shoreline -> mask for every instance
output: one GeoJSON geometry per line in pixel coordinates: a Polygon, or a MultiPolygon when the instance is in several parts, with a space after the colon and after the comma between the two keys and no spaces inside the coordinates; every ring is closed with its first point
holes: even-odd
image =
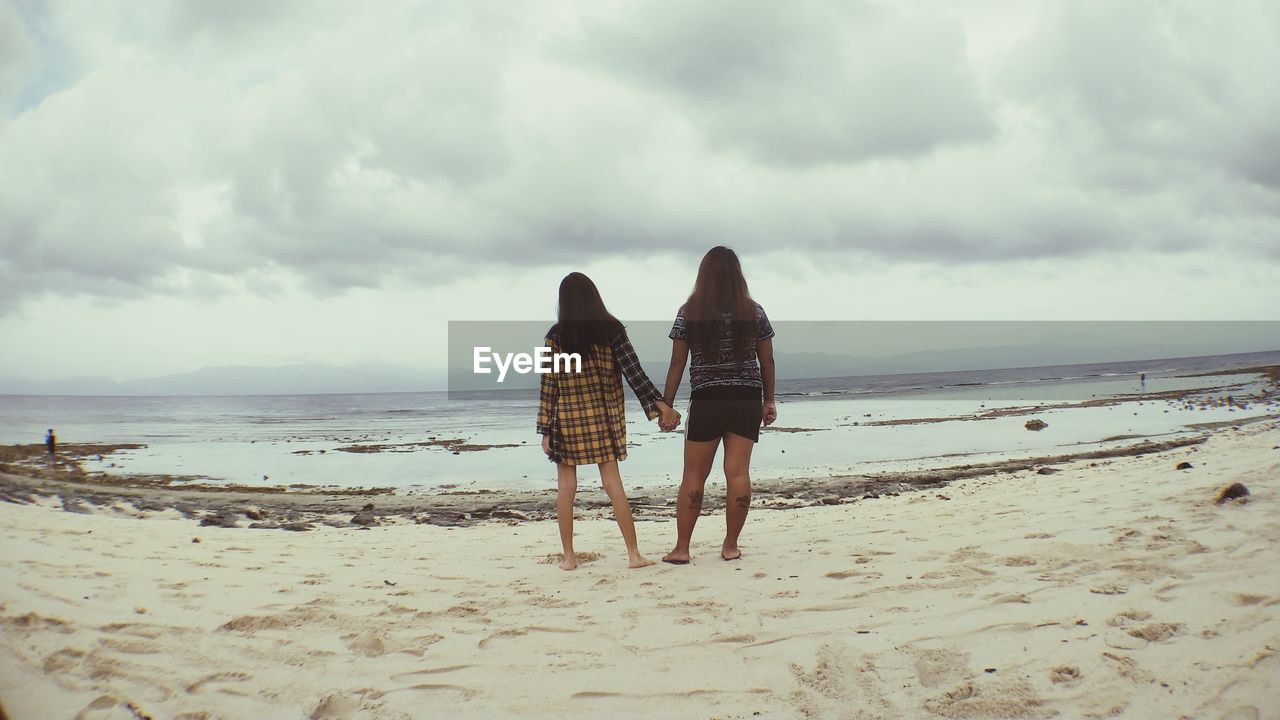
{"type": "MultiPolygon", "coordinates": [[[[65,511],[84,513],[111,509],[141,514],[173,510],[203,525],[303,531],[321,527],[367,527],[393,523],[409,523],[459,527],[494,521],[519,522],[555,519],[556,490],[452,490],[402,494],[388,488],[249,487],[195,484],[164,478],[73,475],[65,477],[29,475],[0,472],[0,501],[22,504],[55,498],[65,511]]],[[[1205,443],[1214,430],[1190,436],[1158,441],[1147,439],[1123,446],[956,465],[921,471],[837,475],[753,483],[753,510],[788,509],[859,502],[944,487],[958,480],[1029,471],[1052,474],[1093,461],[1164,453],[1205,443]]],[[[676,484],[660,494],[644,487],[628,494],[637,521],[674,518],[676,484]]],[[[609,512],[610,502],[600,488],[588,486],[589,478],[578,491],[576,506],[578,513],[609,512]]],[[[714,512],[724,507],[723,493],[708,493],[704,511],[714,512]]],[[[1231,424],[1232,428],[1273,419],[1277,416],[1260,416],[1231,424]]]]}
{"type": "MultiPolygon", "coordinates": [[[[43,444],[0,446],[0,500],[20,504],[54,497],[68,512],[91,512],[105,508],[138,513],[173,510],[204,525],[306,531],[318,526],[367,527],[399,522],[448,526],[466,526],[498,520],[514,523],[555,518],[555,489],[458,489],[454,484],[428,489],[407,489],[382,486],[346,487],[297,483],[286,485],[244,485],[202,476],[86,472],[81,461],[103,458],[115,451],[147,447],[136,443],[62,445],[54,462],[48,465],[43,444]]],[[[1051,467],[1170,451],[1203,443],[1214,433],[1280,418],[1275,400],[1280,396],[1280,364],[1200,373],[1189,377],[1256,375],[1252,382],[1103,397],[1077,401],[998,407],[945,417],[915,417],[835,424],[831,427],[772,427],[762,431],[784,436],[858,425],[868,427],[964,423],[1078,408],[1110,407],[1130,403],[1163,402],[1199,409],[1222,408],[1263,413],[1246,417],[1187,424],[1174,433],[1117,435],[1082,444],[1077,452],[1060,445],[1013,458],[1011,453],[985,453],[982,462],[964,462],[965,453],[920,457],[913,460],[956,458],[955,464],[919,470],[870,473],[844,473],[761,480],[753,481],[754,509],[780,509],[849,503],[941,487],[960,479],[1035,470],[1050,474],[1061,469],[1051,467]]],[[[637,520],[662,520],[673,516],[678,479],[659,489],[647,484],[628,490],[637,520]]],[[[376,453],[404,447],[440,448],[453,453],[480,452],[490,447],[460,438],[430,436],[424,441],[385,444],[365,443],[333,448],[335,452],[376,453]]],[[[607,513],[610,504],[589,469],[581,474],[577,505],[579,513],[607,513]]],[[[724,507],[722,493],[711,492],[705,506],[710,513],[724,507]]]]}

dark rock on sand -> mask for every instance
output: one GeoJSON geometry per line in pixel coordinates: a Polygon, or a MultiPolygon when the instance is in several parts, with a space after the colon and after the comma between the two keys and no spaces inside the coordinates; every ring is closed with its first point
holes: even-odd
{"type": "Polygon", "coordinates": [[[1033,419],[1026,422],[1024,426],[1027,429],[1033,431],[1039,431],[1049,426],[1047,423],[1038,419],[1033,419]]]}
{"type": "Polygon", "coordinates": [[[1183,470],[1192,469],[1194,466],[1190,463],[1185,461],[1180,463],[1176,466],[1176,470],[1183,470]]]}
{"type": "Polygon", "coordinates": [[[1055,474],[1062,471],[1058,469],[1050,467],[1042,467],[1037,470],[1037,474],[1042,475],[1050,475],[1055,474]]]}
{"type": "Polygon", "coordinates": [[[1215,501],[1215,504],[1222,504],[1229,501],[1246,498],[1250,493],[1247,487],[1240,483],[1234,483],[1220,491],[1215,501]]]}
{"type": "Polygon", "coordinates": [[[200,522],[200,526],[213,526],[229,528],[237,528],[239,525],[235,517],[229,514],[227,515],[210,514],[203,517],[200,522]]]}
{"type": "Polygon", "coordinates": [[[61,503],[63,511],[81,514],[88,514],[92,512],[91,508],[79,496],[72,494],[61,496],[61,503]]]}
{"type": "Polygon", "coordinates": [[[302,531],[309,531],[315,528],[312,523],[306,522],[293,522],[280,524],[268,522],[256,522],[247,526],[252,529],[276,529],[299,532],[302,531]]]}
{"type": "Polygon", "coordinates": [[[352,524],[368,527],[369,526],[375,526],[379,524],[379,522],[376,517],[366,512],[362,512],[353,516],[351,520],[352,524]]]}

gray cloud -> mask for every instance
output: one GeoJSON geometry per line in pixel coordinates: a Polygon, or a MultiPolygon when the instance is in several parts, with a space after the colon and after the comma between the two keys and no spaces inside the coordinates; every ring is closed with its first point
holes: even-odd
{"type": "Polygon", "coordinates": [[[368,6],[275,3],[53,4],[41,19],[46,37],[7,5],[0,15],[0,168],[0,314],[43,292],[128,297],[155,292],[264,291],[294,280],[320,294],[396,281],[429,285],[497,266],[518,267],[668,251],[690,257],[719,242],[751,251],[777,250],[952,264],[1104,255],[1122,251],[1230,253],[1275,260],[1280,232],[1280,95],[1267,73],[1280,62],[1277,11],[1261,1],[1214,8],[1191,2],[1049,3],[1009,47],[982,46],[981,17],[961,22],[953,15],[858,3],[668,3],[567,9],[552,0],[527,5],[404,2],[368,6]],[[20,107],[19,97],[33,87],[49,92],[20,107]]]}
{"type": "Polygon", "coordinates": [[[918,155],[945,144],[989,139],[997,132],[987,104],[981,99],[964,50],[964,34],[959,24],[898,17],[870,3],[831,3],[808,0],[790,3],[717,1],[692,4],[671,0],[634,7],[631,14],[586,27],[587,59],[667,93],[696,117],[709,145],[741,148],[761,161],[786,165],[837,164],[887,156],[918,155]]]}
{"type": "Polygon", "coordinates": [[[1146,0],[1117,6],[1091,3],[1063,3],[1052,7],[1013,58],[1007,77],[1012,91],[1035,111],[1050,137],[1060,138],[1065,150],[1059,153],[1077,186],[1129,205],[1130,214],[1149,209],[1171,248],[1245,245],[1280,258],[1280,243],[1275,232],[1280,209],[1280,127],[1272,119],[1280,115],[1280,86],[1265,79],[1263,68],[1280,66],[1280,7],[1266,2],[1243,2],[1217,8],[1191,2],[1162,3],[1146,0]],[[1159,222],[1162,208],[1170,222],[1159,222]]]}

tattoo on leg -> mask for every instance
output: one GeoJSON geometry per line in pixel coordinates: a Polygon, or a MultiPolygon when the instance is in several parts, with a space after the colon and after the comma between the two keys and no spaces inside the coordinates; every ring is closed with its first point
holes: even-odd
{"type": "Polygon", "coordinates": [[[689,490],[688,496],[691,506],[696,509],[701,510],[704,492],[700,489],[689,490]]]}
{"type": "Polygon", "coordinates": [[[748,493],[748,495],[741,495],[736,497],[735,500],[737,504],[740,508],[748,508],[750,504],[751,497],[748,493]]]}

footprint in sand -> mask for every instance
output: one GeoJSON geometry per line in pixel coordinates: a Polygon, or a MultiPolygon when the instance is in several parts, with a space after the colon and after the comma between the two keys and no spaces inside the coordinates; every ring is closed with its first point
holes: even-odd
{"type": "Polygon", "coordinates": [[[279,616],[240,616],[223,624],[218,629],[224,631],[233,631],[249,633],[254,633],[267,630],[285,629],[296,623],[290,619],[279,616]]]}
{"type": "Polygon", "coordinates": [[[1141,535],[1141,532],[1135,529],[1129,528],[1122,528],[1117,533],[1113,539],[1112,543],[1122,544],[1133,540],[1141,535]]]}
{"type": "Polygon", "coordinates": [[[922,687],[930,688],[956,681],[964,675],[969,663],[968,654],[949,647],[930,648],[920,647],[907,647],[905,649],[914,662],[917,680],[922,687]]]}
{"type": "Polygon", "coordinates": [[[1055,666],[1049,671],[1050,683],[1071,686],[1078,684],[1082,677],[1082,673],[1076,666],[1055,666]]]}
{"type": "Polygon", "coordinates": [[[386,635],[371,629],[362,632],[345,635],[340,637],[352,652],[368,657],[378,657],[387,654],[386,635]]]}
{"type": "Polygon", "coordinates": [[[422,683],[385,691],[373,692],[368,695],[369,699],[377,700],[393,693],[398,693],[407,691],[428,692],[435,694],[443,692],[453,693],[459,696],[462,701],[469,701],[479,694],[477,690],[471,688],[458,685],[442,683],[422,683]]]}
{"type": "Polygon", "coordinates": [[[1031,684],[1022,678],[999,679],[979,685],[967,681],[940,695],[925,701],[924,708],[933,713],[951,718],[1047,718],[1057,716],[1057,711],[1047,708],[1043,699],[1038,696],[1031,684]]]}
{"type": "MultiPolygon", "coordinates": [[[[575,554],[579,565],[599,560],[603,557],[601,554],[593,552],[579,552],[575,554]]],[[[560,564],[564,559],[563,553],[555,553],[544,557],[543,559],[538,561],[541,564],[560,564]]]]}
{"type": "Polygon", "coordinates": [[[1150,619],[1152,615],[1148,612],[1139,610],[1126,610],[1110,617],[1105,620],[1106,624],[1113,627],[1127,627],[1150,619]]]}
{"type": "Polygon", "coordinates": [[[99,643],[102,647],[107,649],[130,654],[154,654],[162,652],[163,648],[154,643],[143,640],[134,640],[109,637],[99,639],[99,643]]]}
{"type": "Polygon", "coordinates": [[[1142,669],[1134,659],[1130,657],[1107,652],[1103,652],[1102,657],[1109,661],[1111,667],[1120,676],[1130,680],[1136,684],[1143,685],[1153,682],[1154,677],[1142,669]]]}
{"type": "Polygon", "coordinates": [[[10,616],[0,617],[0,626],[12,631],[22,632],[39,631],[52,631],[64,634],[70,634],[74,631],[67,622],[59,618],[41,616],[33,612],[18,616],[10,616]]]}
{"type": "MultiPolygon", "coordinates": [[[[186,689],[186,693],[195,694],[201,692],[209,685],[218,685],[230,683],[241,683],[250,680],[251,676],[242,672],[225,672],[209,675],[189,685],[186,689]]],[[[217,688],[221,692],[229,692],[232,694],[243,694],[236,691],[232,691],[226,688],[217,688]]]]}
{"type": "Polygon", "coordinates": [[[46,657],[41,665],[44,673],[51,675],[71,670],[81,662],[87,653],[83,651],[67,647],[59,650],[46,657]]]}
{"type": "Polygon", "coordinates": [[[532,632],[566,634],[581,633],[581,630],[574,629],[547,627],[530,627],[526,628],[513,628],[499,631],[479,641],[477,646],[481,649],[484,649],[495,640],[513,638],[526,636],[532,632]]]}
{"type": "Polygon", "coordinates": [[[828,644],[819,648],[813,669],[809,671],[795,663],[789,665],[798,687],[792,694],[792,702],[805,717],[846,716],[850,707],[865,708],[857,717],[903,717],[901,710],[891,702],[880,687],[874,656],[864,655],[855,663],[849,661],[844,646],[828,644]]]}
{"type": "Polygon", "coordinates": [[[153,716],[143,710],[136,703],[109,695],[100,695],[74,716],[74,720],[154,720],[153,716]]]}
{"type": "Polygon", "coordinates": [[[1136,638],[1140,638],[1149,642],[1163,642],[1171,639],[1185,631],[1185,625],[1178,623],[1163,623],[1157,622],[1126,630],[1128,634],[1136,638]]]}
{"type": "Polygon", "coordinates": [[[353,716],[361,709],[362,702],[358,697],[337,692],[331,692],[320,700],[309,716],[310,720],[344,720],[353,716]]]}
{"type": "Polygon", "coordinates": [[[473,664],[458,664],[454,665],[431,668],[428,668],[402,673],[392,675],[391,679],[396,682],[407,682],[418,679],[419,676],[426,675],[435,675],[456,672],[477,666],[473,664]]]}

